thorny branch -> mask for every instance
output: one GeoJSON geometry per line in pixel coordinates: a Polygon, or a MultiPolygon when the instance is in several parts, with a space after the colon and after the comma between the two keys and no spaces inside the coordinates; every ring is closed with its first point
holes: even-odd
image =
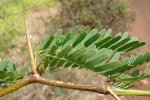
{"type": "MultiPolygon", "coordinates": [[[[87,91],[96,92],[102,94],[110,94],[108,93],[112,94],[113,93],[109,91],[111,90],[110,87],[108,91],[108,88],[109,86],[105,84],[98,84],[88,85],[75,83],[67,82],[60,81],[47,79],[42,77],[37,71],[34,57],[31,44],[29,37],[29,33],[26,28],[26,21],[24,20],[25,31],[26,35],[27,42],[29,54],[31,66],[32,75],[31,76],[30,75],[28,79],[24,79],[15,83],[11,86],[7,88],[0,90],[0,96],[3,96],[22,87],[32,83],[37,83],[44,84],[57,87],[61,87],[71,89],[80,90],[87,91]]],[[[117,96],[113,96],[116,98],[117,98],[117,96]]],[[[117,100],[119,100],[118,98],[117,100]]]]}
{"type": "Polygon", "coordinates": [[[91,85],[84,84],[80,84],[76,83],[66,82],[55,80],[53,80],[47,79],[41,76],[41,74],[39,74],[36,68],[35,58],[34,57],[31,44],[29,37],[29,33],[26,28],[26,22],[24,21],[26,35],[28,48],[30,60],[31,66],[32,75],[30,76],[26,79],[21,80],[15,83],[11,86],[7,88],[5,88],[1,90],[0,91],[0,97],[12,92],[20,88],[30,84],[33,83],[38,83],[52,86],[65,88],[78,90],[94,92],[101,94],[111,94],[116,100],[120,100],[120,99],[117,95],[117,94],[120,95],[133,95],[133,94],[135,95],[150,96],[150,92],[149,91],[133,90],[127,90],[119,89],[115,88],[110,85],[106,84],[89,84],[91,85]],[[144,93],[146,94],[143,94],[144,93]]]}

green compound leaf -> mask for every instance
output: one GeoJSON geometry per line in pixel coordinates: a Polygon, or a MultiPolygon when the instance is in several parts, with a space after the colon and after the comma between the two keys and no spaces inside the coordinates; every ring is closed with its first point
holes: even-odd
{"type": "Polygon", "coordinates": [[[137,66],[150,61],[150,54],[149,52],[142,55],[127,57],[126,56],[123,60],[121,54],[134,50],[146,44],[144,42],[140,42],[137,38],[134,37],[130,38],[127,32],[123,34],[119,33],[115,36],[111,35],[112,31],[111,29],[105,30],[107,29],[103,29],[99,32],[96,28],[90,31],[88,27],[86,27],[81,30],[78,29],[80,28],[74,27],[71,31],[63,35],[62,30],[60,30],[53,36],[49,36],[49,39],[45,38],[40,44],[41,45],[42,43],[42,49],[38,49],[35,53],[40,51],[41,50],[42,50],[42,53],[39,53],[40,61],[39,65],[38,63],[38,68],[44,66],[45,68],[49,68],[49,70],[54,70],[60,68],[65,68],[69,67],[74,68],[81,68],[93,71],[99,74],[102,74],[107,77],[111,79],[115,78],[114,83],[117,86],[131,87],[131,84],[127,83],[130,82],[134,82],[131,80],[140,80],[148,77],[150,72],[146,70],[144,74],[136,75],[137,73],[128,74],[128,71],[136,67],[137,66]],[[123,82],[127,82],[126,84],[123,82]],[[139,79],[137,78],[142,77],[139,79]],[[143,77],[140,76],[143,75],[143,77]],[[122,84],[124,85],[119,85],[122,84]]]}

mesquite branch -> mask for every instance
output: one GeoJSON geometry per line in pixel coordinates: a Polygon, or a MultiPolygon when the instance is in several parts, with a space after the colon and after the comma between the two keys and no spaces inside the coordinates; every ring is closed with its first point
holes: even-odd
{"type": "MultiPolygon", "coordinates": [[[[0,97],[1,97],[18,89],[20,89],[20,88],[33,83],[37,83],[53,86],[66,88],[71,89],[80,90],[94,92],[102,94],[109,94],[110,92],[108,91],[111,91],[105,88],[111,88],[111,87],[107,86],[109,85],[103,84],[99,84],[87,85],[79,84],[68,82],[59,81],[55,80],[50,80],[42,77],[36,74],[37,75],[32,75],[27,79],[22,80],[18,82],[17,82],[11,86],[7,88],[0,90],[0,97]]],[[[111,90],[115,93],[110,95],[112,95],[116,94],[117,95],[133,95],[146,96],[150,96],[150,92],[149,91],[135,90],[127,90],[115,88],[112,88],[113,89],[111,90]]],[[[115,99],[118,100],[120,99],[115,99]]]]}
{"type": "Polygon", "coordinates": [[[29,33],[26,28],[26,22],[24,23],[25,25],[25,29],[27,41],[29,54],[31,66],[32,75],[31,75],[26,79],[21,80],[15,83],[11,86],[7,88],[0,90],[0,97],[12,92],[20,88],[30,84],[32,83],[36,83],[48,85],[52,86],[65,88],[78,90],[94,92],[101,94],[111,94],[116,100],[120,100],[120,98],[116,95],[143,95],[143,97],[145,93],[146,96],[150,96],[150,92],[146,91],[142,91],[138,90],[136,93],[136,90],[127,90],[119,89],[115,88],[110,85],[106,84],[83,84],[67,82],[60,81],[47,79],[41,76],[41,73],[38,73],[37,69],[36,68],[35,60],[32,49],[31,43],[29,37],[29,33]]]}
{"type": "Polygon", "coordinates": [[[101,85],[102,84],[94,85],[82,85],[68,82],[68,83],[60,81],[56,81],[47,79],[40,76],[36,69],[36,66],[34,57],[31,44],[29,37],[29,33],[27,31],[26,26],[26,22],[24,21],[25,30],[26,36],[28,47],[28,48],[30,59],[32,74],[32,75],[36,76],[34,78],[30,77],[29,81],[30,79],[31,82],[45,84],[53,86],[61,87],[66,88],[81,90],[88,91],[96,92],[98,93],[105,94],[109,92],[107,89],[107,86],[103,84],[101,85]]]}
{"type": "MultiPolygon", "coordinates": [[[[80,90],[87,91],[96,92],[102,94],[106,94],[110,93],[111,94],[111,92],[109,92],[107,88],[108,88],[108,85],[104,84],[100,84],[86,85],[76,83],[66,82],[54,80],[50,80],[42,77],[41,75],[40,77],[41,73],[40,75],[36,69],[36,66],[34,57],[31,44],[29,37],[29,34],[26,28],[26,23],[24,20],[25,30],[26,36],[28,48],[30,60],[31,66],[32,75],[27,79],[23,80],[20,81],[7,88],[0,91],[0,96],[6,95],[7,94],[22,87],[31,83],[37,83],[44,84],[52,86],[67,88],[71,89],[80,90]]],[[[118,99],[115,97],[117,100],[120,100],[118,99]]]]}
{"type": "MultiPolygon", "coordinates": [[[[31,82],[39,83],[43,84],[47,84],[48,85],[60,87],[74,89],[88,91],[96,92],[98,93],[105,94],[109,92],[106,85],[102,84],[104,85],[99,84],[97,85],[83,85],[72,83],[68,83],[60,81],[49,80],[40,76],[36,69],[36,66],[34,57],[31,44],[29,37],[29,35],[26,28],[26,22],[24,21],[25,26],[25,30],[27,41],[29,54],[30,58],[32,73],[32,75],[36,76],[36,77],[32,79],[28,79],[32,81],[31,82]]],[[[113,95],[117,100],[119,100],[118,97],[113,95]]],[[[109,93],[112,94],[112,92],[109,93]]],[[[109,89],[110,91],[110,88],[109,89]]]]}
{"type": "Polygon", "coordinates": [[[7,88],[0,90],[0,97],[1,97],[18,89],[25,86],[30,84],[35,83],[43,84],[52,86],[66,88],[70,89],[86,91],[95,92],[101,94],[105,94],[103,95],[109,94],[113,96],[116,100],[120,100],[120,98],[116,95],[137,95],[146,96],[150,96],[150,92],[149,91],[133,90],[127,90],[115,88],[110,85],[106,84],[100,84],[102,83],[96,84],[83,84],[67,82],[60,81],[56,80],[52,80],[44,78],[42,75],[44,73],[39,73],[37,70],[37,69],[34,56],[33,53],[31,43],[29,37],[29,35],[26,29],[26,25],[25,21],[24,21],[26,37],[27,38],[27,42],[29,54],[31,66],[31,69],[32,75],[31,75],[26,79],[21,80],[15,83],[11,86],[7,88]]]}
{"type": "Polygon", "coordinates": [[[42,77],[36,74],[37,75],[33,75],[31,76],[27,79],[22,80],[18,82],[7,88],[0,91],[0,96],[3,96],[9,93],[22,87],[28,85],[32,83],[37,83],[53,86],[67,88],[71,89],[80,90],[87,91],[96,92],[102,94],[108,94],[108,90],[107,92],[105,85],[106,86],[105,84],[85,85],[76,83],[66,82],[54,80],[50,80],[42,77]]]}

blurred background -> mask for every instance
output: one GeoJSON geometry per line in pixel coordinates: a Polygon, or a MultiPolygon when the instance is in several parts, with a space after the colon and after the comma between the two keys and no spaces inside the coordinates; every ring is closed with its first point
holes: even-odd
{"type": "MultiPolygon", "coordinates": [[[[121,32],[123,33],[127,31],[132,36],[136,36],[142,41],[146,42],[148,44],[144,47],[139,49],[138,51],[145,52],[150,50],[150,23],[149,25],[150,19],[150,0],[0,0],[0,58],[6,58],[13,62],[18,62],[20,66],[27,65],[28,67],[29,63],[28,54],[24,29],[24,18],[28,22],[27,29],[30,33],[32,44],[34,48],[36,43],[42,39],[46,35],[55,33],[59,29],[63,29],[66,33],[72,27],[77,25],[80,27],[88,25],[91,29],[96,27],[100,30],[103,28],[112,28],[114,34],[121,32]]],[[[114,100],[109,96],[100,95],[95,93],[78,91],[63,89],[55,87],[52,87],[44,85],[34,84],[35,85],[30,85],[20,89],[15,92],[1,98],[1,100],[31,100],[29,99],[36,100],[114,100]]],[[[53,72],[49,74],[44,75],[52,79],[56,79],[66,81],[86,83],[92,82],[91,83],[102,81],[95,73],[89,72],[82,70],[77,70],[68,69],[59,71],[53,72]]],[[[139,89],[150,90],[150,78],[142,81],[135,83],[135,88],[139,89]]],[[[124,100],[150,100],[150,97],[132,96],[125,97],[120,97],[124,100]]],[[[145,68],[143,64],[143,68],[139,67],[141,70],[145,68]]]]}

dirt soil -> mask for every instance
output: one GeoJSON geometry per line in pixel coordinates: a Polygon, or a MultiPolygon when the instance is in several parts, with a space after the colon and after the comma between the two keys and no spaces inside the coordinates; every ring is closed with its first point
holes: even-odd
{"type": "MultiPolygon", "coordinates": [[[[135,10],[136,12],[136,19],[134,23],[132,25],[131,29],[129,33],[130,33],[130,35],[138,37],[141,41],[143,41],[147,43],[146,46],[140,49],[143,52],[150,51],[150,0],[127,0],[130,8],[132,9],[130,10],[135,10]]],[[[136,83],[136,88],[146,90],[150,90],[150,79],[146,79],[148,80],[144,80],[140,82],[136,83]]],[[[149,97],[134,96],[130,97],[127,97],[127,100],[150,100],[150,97],[149,97]]]]}
{"type": "Polygon", "coordinates": [[[149,24],[150,20],[150,0],[128,0],[129,6],[131,9],[131,10],[135,10],[136,12],[136,19],[134,23],[132,24],[132,28],[130,33],[132,36],[136,36],[141,40],[147,43],[146,47],[147,46],[145,49],[142,49],[143,52],[148,51],[150,50],[150,22],[149,24]]]}

